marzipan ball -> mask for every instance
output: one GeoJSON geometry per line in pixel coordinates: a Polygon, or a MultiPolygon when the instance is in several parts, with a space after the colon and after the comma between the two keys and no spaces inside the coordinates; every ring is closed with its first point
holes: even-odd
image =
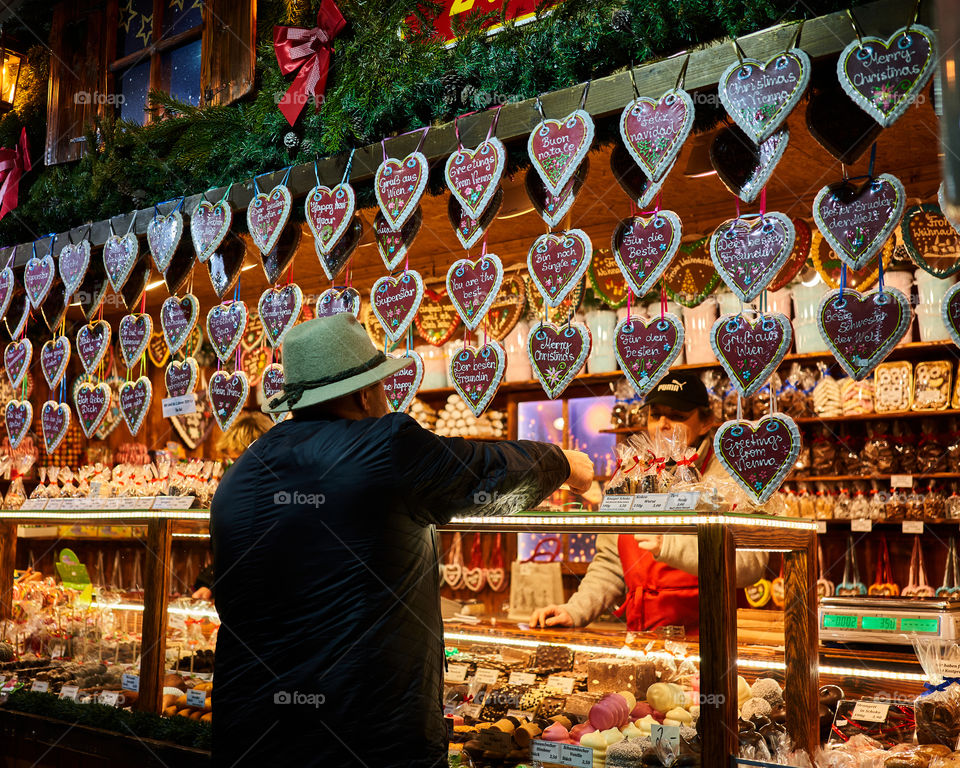
{"type": "Polygon", "coordinates": [[[771,708],[775,709],[783,705],[784,700],[782,690],[778,682],[771,678],[763,678],[757,680],[751,687],[751,693],[754,698],[760,698],[765,700],[770,704],[771,708]]]}
{"type": "Polygon", "coordinates": [[[769,715],[772,710],[771,706],[765,699],[759,698],[751,698],[742,704],[741,713],[741,717],[745,720],[749,720],[758,715],[769,715]]]}

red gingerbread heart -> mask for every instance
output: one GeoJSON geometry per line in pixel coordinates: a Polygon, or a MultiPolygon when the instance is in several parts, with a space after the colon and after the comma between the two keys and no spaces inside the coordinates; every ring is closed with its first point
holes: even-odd
{"type": "Polygon", "coordinates": [[[577,168],[589,152],[594,136],[594,125],[591,115],[579,108],[562,120],[544,119],[534,128],[528,139],[528,153],[532,164],[541,178],[546,189],[557,196],[575,173],[577,168]]]}
{"type": "Polygon", "coordinates": [[[71,412],[67,404],[48,400],[43,405],[41,411],[41,427],[46,453],[51,455],[60,444],[65,436],[71,422],[71,412]]]}
{"type": "Polygon", "coordinates": [[[533,371],[549,398],[554,399],[561,394],[583,367],[590,352],[592,338],[589,328],[580,322],[572,322],[560,328],[552,323],[542,322],[528,334],[528,354],[533,371]]]}
{"type": "Polygon", "coordinates": [[[33,416],[33,408],[29,400],[10,400],[7,404],[5,410],[5,423],[11,449],[16,450],[30,429],[33,416]]]}
{"type": "Polygon", "coordinates": [[[506,161],[506,149],[497,137],[491,137],[482,142],[476,149],[471,150],[461,147],[450,155],[446,163],[445,174],[447,185],[464,210],[474,219],[479,219],[491,202],[499,187],[506,161]]]}
{"type": "Polygon", "coordinates": [[[15,391],[19,387],[27,373],[31,363],[33,350],[32,343],[28,337],[8,344],[4,352],[4,365],[12,387],[15,391]]]}
{"type": "Polygon", "coordinates": [[[180,242],[183,230],[183,218],[179,210],[175,210],[166,215],[155,215],[147,225],[147,238],[149,248],[158,271],[162,274],[166,271],[180,242]]]}
{"type": "Polygon", "coordinates": [[[46,341],[41,348],[40,358],[42,372],[51,390],[59,383],[65,372],[71,356],[71,346],[66,336],[59,336],[54,339],[46,341]]]}
{"type": "Polygon", "coordinates": [[[146,349],[153,331],[153,324],[151,316],[145,313],[137,313],[124,316],[121,320],[118,329],[118,336],[121,355],[127,368],[133,368],[143,355],[146,349]]]}
{"type": "Polygon", "coordinates": [[[207,335],[219,359],[223,362],[227,361],[236,349],[240,342],[247,324],[248,312],[245,302],[241,301],[234,301],[227,304],[220,304],[213,307],[208,313],[206,321],[207,335]]]}
{"type": "Polygon", "coordinates": [[[684,333],[682,321],[673,313],[665,313],[660,317],[653,317],[646,321],[639,317],[625,318],[618,323],[614,336],[614,351],[621,368],[631,383],[638,397],[642,399],[660,382],[683,349],[684,333]]]}
{"type": "Polygon", "coordinates": [[[71,296],[77,291],[83,279],[90,264],[91,252],[89,240],[85,239],[78,243],[66,245],[61,251],[58,260],[60,276],[64,283],[66,295],[71,296]]]}
{"type": "Polygon", "coordinates": [[[374,187],[380,210],[392,230],[399,230],[417,208],[426,186],[429,173],[428,161],[422,153],[416,151],[401,159],[385,158],[378,168],[374,180],[374,187]]]}
{"type": "Polygon", "coordinates": [[[506,360],[506,354],[501,344],[496,341],[491,341],[478,348],[465,346],[452,357],[449,364],[450,377],[456,390],[473,414],[478,417],[486,408],[495,395],[504,375],[506,360]]]}
{"type": "Polygon", "coordinates": [[[461,259],[454,262],[448,270],[446,278],[447,291],[451,301],[465,326],[472,331],[478,327],[495,300],[503,280],[503,267],[499,258],[493,254],[486,254],[475,262],[468,259],[461,259]]]}
{"type": "Polygon", "coordinates": [[[651,216],[637,216],[623,220],[617,225],[612,238],[613,257],[620,268],[629,286],[638,298],[645,296],[659,281],[679,249],[682,235],[682,227],[680,219],[674,211],[662,210],[651,216]]]}
{"type": "Polygon", "coordinates": [[[222,431],[226,431],[233,423],[245,405],[249,391],[249,385],[247,376],[242,370],[229,374],[224,371],[217,371],[210,377],[208,395],[212,407],[213,417],[222,431]]]}
{"type": "Polygon", "coordinates": [[[282,342],[285,335],[298,321],[302,307],[303,297],[302,291],[297,283],[290,283],[282,288],[269,288],[262,294],[258,303],[258,313],[264,329],[264,335],[272,347],[278,347],[282,342]]]}
{"type": "Polygon", "coordinates": [[[558,307],[583,278],[592,257],[592,244],[587,234],[579,229],[541,235],[533,244],[528,253],[528,271],[531,279],[549,307],[558,307]]]}
{"type": "Polygon", "coordinates": [[[198,365],[194,357],[187,357],[183,362],[171,361],[166,367],[164,379],[168,397],[172,398],[181,397],[194,391],[198,377],[198,365]]]}
{"type": "Polygon", "coordinates": [[[201,263],[205,263],[218,248],[230,229],[232,221],[232,210],[228,201],[224,199],[216,203],[211,203],[205,200],[200,202],[191,217],[190,225],[192,242],[198,259],[201,263]]]}
{"type": "Polygon", "coordinates": [[[78,332],[76,339],[77,354],[87,374],[92,374],[103,358],[109,346],[111,337],[111,326],[106,320],[99,320],[83,326],[78,332]]]}
{"type": "Polygon", "coordinates": [[[388,405],[393,412],[405,412],[416,395],[422,381],[424,370],[423,360],[419,353],[408,349],[405,353],[387,353],[388,357],[396,359],[405,359],[409,361],[408,365],[384,379],[383,383],[388,405]]]}
{"type": "Polygon", "coordinates": [[[132,436],[137,434],[149,409],[152,399],[152,386],[150,381],[146,376],[142,376],[135,381],[127,381],[120,387],[119,398],[120,412],[132,436]]]}
{"type": "Polygon", "coordinates": [[[359,292],[351,287],[341,289],[335,288],[327,289],[321,293],[316,302],[315,311],[318,318],[345,312],[351,313],[358,318],[361,306],[361,298],[359,292]]]}
{"type": "Polygon", "coordinates": [[[331,252],[350,227],[355,211],[355,195],[350,183],[342,183],[330,188],[319,184],[307,194],[305,202],[306,221],[313,235],[316,252],[320,258],[331,252]]]}
{"type": "Polygon", "coordinates": [[[24,286],[31,305],[35,309],[40,306],[52,286],[55,274],[55,264],[52,256],[48,254],[41,258],[32,255],[25,266],[24,275],[24,286]]]}
{"type": "Polygon", "coordinates": [[[801,438],[798,428],[792,419],[784,414],[777,413],[765,416],[756,422],[737,420],[725,422],[718,430],[714,438],[714,449],[718,459],[732,478],[741,486],[756,505],[762,505],[777,491],[784,478],[793,468],[801,448],[801,438]]]}
{"type": "Polygon", "coordinates": [[[418,272],[411,270],[394,277],[390,276],[383,276],[375,282],[371,292],[371,308],[390,341],[396,341],[403,336],[415,316],[423,298],[424,288],[422,279],[418,272]]]}
{"type": "Polygon", "coordinates": [[[104,244],[102,258],[105,271],[111,285],[116,292],[121,291],[134,268],[139,252],[139,242],[132,232],[122,236],[111,235],[104,244]]]}
{"type": "Polygon", "coordinates": [[[198,321],[199,303],[194,294],[187,294],[182,298],[175,296],[168,297],[162,304],[160,316],[163,335],[171,355],[175,354],[184,344],[198,321]]]}
{"type": "Polygon", "coordinates": [[[646,97],[639,97],[625,107],[620,117],[620,132],[625,147],[647,177],[653,181],[659,181],[667,174],[692,129],[695,111],[692,99],[688,93],[679,87],[665,93],[657,100],[646,97]]]}
{"type": "Polygon", "coordinates": [[[110,386],[104,382],[94,383],[86,380],[78,385],[75,396],[75,403],[81,428],[88,440],[96,432],[104,420],[110,407],[111,399],[110,386]]]}
{"type": "Polygon", "coordinates": [[[270,253],[276,246],[290,215],[292,207],[292,201],[289,189],[283,184],[279,184],[268,193],[259,192],[254,197],[247,210],[248,229],[255,245],[264,255],[270,253]]]}
{"type": "Polygon", "coordinates": [[[713,325],[711,331],[711,345],[718,360],[727,373],[731,384],[745,399],[758,391],[777,368],[789,350],[792,338],[792,327],[789,319],[781,313],[758,314],[752,322],[744,315],[722,315],[713,325]]]}

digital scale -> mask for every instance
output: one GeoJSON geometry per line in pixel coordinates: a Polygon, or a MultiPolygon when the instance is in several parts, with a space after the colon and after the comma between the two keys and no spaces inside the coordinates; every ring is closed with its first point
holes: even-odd
{"type": "Polygon", "coordinates": [[[904,599],[880,597],[857,596],[853,597],[826,597],[821,599],[818,611],[819,636],[822,641],[877,643],[909,645],[911,635],[927,638],[939,638],[945,640],[957,640],[960,636],[960,600],[933,598],[904,599]]]}

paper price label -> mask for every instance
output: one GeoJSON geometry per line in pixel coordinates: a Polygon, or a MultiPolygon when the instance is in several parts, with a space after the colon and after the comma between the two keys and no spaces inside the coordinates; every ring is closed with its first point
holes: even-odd
{"type": "Polygon", "coordinates": [[[560,744],[552,742],[540,740],[533,740],[531,747],[531,759],[534,761],[558,763],[560,758],[560,744]]]}
{"type": "Polygon", "coordinates": [[[521,720],[532,720],[533,716],[533,712],[523,710],[509,709],[506,716],[514,717],[521,720]]]}
{"type": "Polygon", "coordinates": [[[695,511],[702,492],[696,491],[688,492],[671,492],[667,494],[665,509],[667,511],[695,511]]]}
{"type": "Polygon", "coordinates": [[[187,690],[186,701],[187,705],[199,708],[205,707],[207,691],[201,691],[194,689],[187,690]]]}
{"type": "Polygon", "coordinates": [[[890,482],[891,488],[913,488],[914,483],[912,475],[891,475],[890,482]]]}
{"type": "Polygon", "coordinates": [[[817,520],[817,534],[827,534],[827,522],[824,520],[817,520]]]}
{"type": "Polygon", "coordinates": [[[952,660],[942,660],[938,662],[939,673],[945,677],[960,678],[960,661],[952,660]]]}
{"type": "Polygon", "coordinates": [[[169,509],[173,510],[180,509],[188,509],[191,507],[195,497],[193,496],[159,496],[154,498],[152,508],[155,509],[169,509]]]}
{"type": "Polygon", "coordinates": [[[455,710],[455,704],[445,704],[443,708],[443,713],[445,717],[454,715],[455,710]]]}
{"type": "Polygon", "coordinates": [[[535,674],[515,671],[510,674],[508,681],[509,685],[514,685],[527,686],[535,684],[536,680],[535,674]]]}
{"type": "Polygon", "coordinates": [[[600,505],[599,510],[605,512],[630,512],[633,506],[634,496],[630,495],[624,495],[608,494],[603,497],[600,505]]]}
{"type": "Polygon", "coordinates": [[[923,534],[924,530],[924,525],[923,521],[903,521],[902,526],[902,534],[923,534]]]}
{"type": "Polygon", "coordinates": [[[72,685],[67,686],[63,686],[59,694],[59,699],[69,699],[76,702],[79,690],[78,686],[72,685]]]}
{"type": "Polygon", "coordinates": [[[667,494],[651,493],[635,494],[633,509],[646,512],[661,511],[665,511],[667,500],[667,494]]]}
{"type": "Polygon", "coordinates": [[[499,677],[499,672],[496,670],[488,668],[477,668],[474,678],[476,682],[489,685],[496,683],[499,677]]]}
{"type": "Polygon", "coordinates": [[[884,702],[862,701],[858,701],[855,705],[851,716],[853,720],[858,721],[881,723],[885,721],[887,717],[890,705],[884,702]]]}
{"type": "Polygon", "coordinates": [[[553,687],[558,689],[563,695],[569,695],[573,693],[575,680],[573,678],[557,675],[551,675],[548,679],[547,683],[548,687],[553,687]]]}
{"type": "Polygon", "coordinates": [[[47,499],[37,498],[32,498],[24,501],[20,509],[23,510],[41,510],[45,509],[48,501],[47,499]]]}
{"type": "Polygon", "coordinates": [[[30,690],[36,692],[47,692],[49,689],[49,683],[46,681],[35,680],[32,684],[30,690]]]}
{"type": "Polygon", "coordinates": [[[593,749],[577,745],[573,745],[561,744],[559,762],[572,768],[593,768],[593,749]]]}
{"type": "Polygon", "coordinates": [[[478,719],[481,711],[481,706],[477,704],[466,704],[461,707],[460,711],[462,716],[471,718],[472,719],[478,719]]]}
{"type": "Polygon", "coordinates": [[[506,733],[491,727],[480,731],[480,740],[482,749],[501,754],[505,754],[513,749],[513,743],[512,734],[506,733]]]}
{"type": "Polygon", "coordinates": [[[465,682],[468,666],[465,664],[449,664],[445,675],[445,679],[452,682],[465,682]]]}
{"type": "Polygon", "coordinates": [[[121,678],[121,686],[123,690],[127,690],[137,692],[139,691],[140,679],[139,675],[127,674],[123,674],[121,678]]]}
{"type": "Polygon", "coordinates": [[[851,519],[851,532],[872,532],[872,521],[869,519],[851,519]]]}
{"type": "Polygon", "coordinates": [[[659,743],[666,742],[670,744],[674,752],[679,751],[680,739],[680,731],[679,726],[666,726],[655,723],[651,725],[651,741],[655,746],[659,743]]]}
{"type": "Polygon", "coordinates": [[[163,418],[168,418],[174,416],[191,414],[196,413],[196,402],[195,393],[189,393],[181,396],[162,399],[162,414],[163,418]]]}
{"type": "Polygon", "coordinates": [[[102,691],[99,697],[99,703],[103,704],[103,705],[116,707],[118,703],[120,694],[116,691],[102,691]]]}

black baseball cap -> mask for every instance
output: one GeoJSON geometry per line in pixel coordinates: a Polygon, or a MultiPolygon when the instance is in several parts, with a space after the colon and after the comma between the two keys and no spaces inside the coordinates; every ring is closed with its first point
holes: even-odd
{"type": "Polygon", "coordinates": [[[680,411],[691,411],[701,408],[707,408],[710,404],[706,388],[701,378],[697,374],[686,372],[669,372],[647,396],[644,405],[662,405],[680,411]]]}

